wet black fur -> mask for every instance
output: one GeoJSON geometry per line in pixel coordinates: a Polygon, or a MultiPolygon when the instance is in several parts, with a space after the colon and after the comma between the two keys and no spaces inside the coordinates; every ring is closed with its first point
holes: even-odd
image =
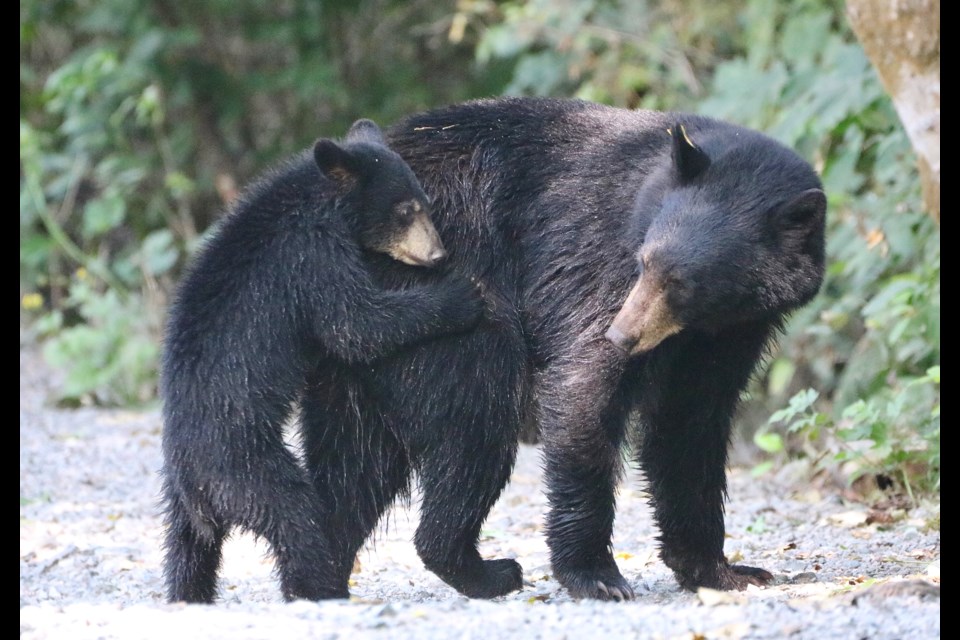
{"type": "MultiPolygon", "coordinates": [[[[624,447],[633,428],[634,453],[647,479],[660,532],[661,556],[684,587],[738,588],[770,579],[764,570],[729,565],[723,556],[725,468],[731,421],[739,396],[788,313],[811,299],[822,280],[824,203],[817,175],[797,155],[758,133],[697,116],[620,110],[577,101],[501,98],[451,107],[408,118],[393,128],[387,138],[414,170],[432,201],[434,221],[450,255],[447,268],[481,281],[490,305],[488,316],[473,332],[431,341],[388,357],[370,368],[326,367],[313,374],[303,413],[306,451],[317,489],[333,507],[333,521],[342,582],[354,555],[396,493],[406,489],[411,470],[419,472],[425,497],[415,543],[425,565],[467,596],[494,596],[521,587],[519,566],[511,560],[482,560],[476,548],[480,526],[509,477],[523,421],[536,419],[542,435],[550,509],[546,528],[556,578],[576,596],[621,599],[633,594],[613,559],[610,542],[624,447]],[[644,355],[628,359],[603,337],[640,272],[643,249],[672,272],[671,302],[687,328],[644,355]],[[677,161],[671,128],[680,124],[706,157],[677,161]]],[[[368,263],[382,285],[431,284],[441,273],[396,266],[370,253],[368,263]]]]}
{"type": "Polygon", "coordinates": [[[285,599],[347,597],[347,584],[333,553],[338,532],[331,527],[341,503],[331,506],[315,490],[314,481],[283,443],[282,430],[309,377],[345,366],[362,367],[399,348],[429,337],[474,326],[484,306],[473,285],[462,278],[402,291],[385,291],[373,281],[363,260],[364,251],[387,245],[409,225],[402,203],[427,200],[409,168],[386,146],[372,123],[359,122],[341,146],[323,140],[251,187],[198,254],[181,284],[170,313],[162,365],[164,502],[166,507],[165,574],[170,601],[210,602],[215,598],[222,543],[233,526],[250,530],[270,543],[285,599]]]}

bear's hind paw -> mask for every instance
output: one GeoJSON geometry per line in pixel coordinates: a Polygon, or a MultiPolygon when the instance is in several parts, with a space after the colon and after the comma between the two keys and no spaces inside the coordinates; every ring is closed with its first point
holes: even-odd
{"type": "Polygon", "coordinates": [[[774,578],[773,574],[761,568],[752,567],[743,565],[730,565],[720,570],[720,588],[724,590],[744,590],[750,585],[763,586],[767,586],[774,578]]]}

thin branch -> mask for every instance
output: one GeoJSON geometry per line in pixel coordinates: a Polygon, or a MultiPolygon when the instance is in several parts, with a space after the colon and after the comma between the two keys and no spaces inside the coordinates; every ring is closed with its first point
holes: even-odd
{"type": "Polygon", "coordinates": [[[121,298],[125,300],[128,295],[126,287],[99,261],[90,258],[67,234],[57,217],[63,218],[69,215],[75,205],[77,192],[85,163],[82,159],[78,158],[74,166],[74,178],[67,196],[62,203],[57,216],[52,215],[48,207],[45,195],[37,177],[33,175],[27,176],[27,188],[34,206],[47,232],[66,255],[89,272],[95,275],[116,291],[121,298]]]}

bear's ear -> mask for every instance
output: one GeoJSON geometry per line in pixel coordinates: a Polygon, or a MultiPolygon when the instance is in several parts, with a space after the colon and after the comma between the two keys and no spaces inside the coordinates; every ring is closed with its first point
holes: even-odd
{"type": "Polygon", "coordinates": [[[825,193],[821,189],[813,188],[804,191],[779,208],[776,216],[783,227],[802,228],[808,229],[817,227],[824,219],[826,211],[827,202],[825,193]]]}
{"type": "Polygon", "coordinates": [[[367,142],[386,146],[386,142],[384,138],[381,130],[376,123],[368,119],[359,119],[353,123],[346,136],[346,142],[367,142]]]}
{"type": "Polygon", "coordinates": [[[708,168],[710,164],[710,157],[689,138],[684,126],[678,122],[668,131],[672,139],[672,156],[681,183],[689,182],[708,168]]]}
{"type": "Polygon", "coordinates": [[[802,192],[777,209],[774,213],[773,218],[777,236],[781,244],[793,250],[823,255],[823,233],[827,203],[825,194],[821,189],[813,188],[802,192]]]}
{"type": "Polygon", "coordinates": [[[347,151],[329,139],[320,139],[314,144],[313,153],[315,162],[325,177],[326,177],[337,185],[337,191],[342,194],[350,190],[359,177],[359,168],[356,159],[347,151]]]}

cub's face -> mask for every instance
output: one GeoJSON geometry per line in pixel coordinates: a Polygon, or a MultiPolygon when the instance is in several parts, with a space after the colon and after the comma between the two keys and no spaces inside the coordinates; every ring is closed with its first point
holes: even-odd
{"type": "Polygon", "coordinates": [[[347,222],[363,248],[385,254],[405,264],[430,267],[443,260],[447,255],[437,232],[430,219],[428,199],[409,166],[387,146],[379,128],[369,120],[359,120],[352,126],[342,144],[321,138],[314,146],[314,159],[322,174],[335,185],[347,222]]]}
{"type": "Polygon", "coordinates": [[[366,249],[383,253],[405,264],[428,267],[436,265],[448,255],[431,220],[429,202],[412,172],[399,156],[388,150],[378,150],[376,158],[370,162],[371,168],[358,188],[355,197],[358,218],[357,227],[361,245],[366,249]]]}
{"type": "Polygon", "coordinates": [[[395,204],[392,209],[393,223],[384,235],[386,242],[379,247],[371,247],[407,264],[427,267],[432,266],[443,260],[447,255],[437,232],[430,219],[426,199],[412,198],[395,204]]]}

